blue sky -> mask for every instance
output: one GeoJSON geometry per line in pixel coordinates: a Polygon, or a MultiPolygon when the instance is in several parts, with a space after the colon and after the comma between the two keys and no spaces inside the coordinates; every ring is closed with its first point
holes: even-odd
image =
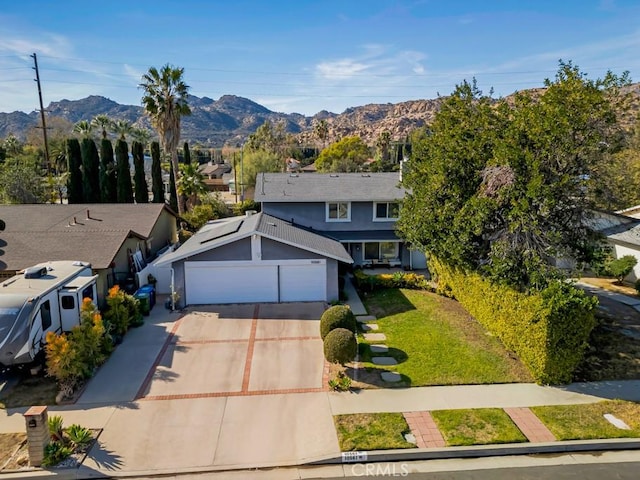
{"type": "Polygon", "coordinates": [[[559,59],[574,61],[590,78],[602,77],[608,69],[618,74],[628,69],[634,82],[640,80],[640,2],[636,0],[495,0],[481,1],[411,0],[221,1],[109,0],[104,2],[27,0],[3,0],[0,12],[0,112],[31,111],[39,107],[30,54],[37,53],[45,105],[63,99],[78,99],[92,94],[105,96],[121,103],[140,105],[139,77],[150,67],[168,63],[183,67],[192,94],[216,99],[227,93],[249,98],[275,111],[311,115],[323,110],[339,113],[352,106],[429,98],[451,93],[458,82],[475,77],[481,90],[494,89],[494,96],[505,96],[517,90],[539,86],[556,72],[559,59]]]}

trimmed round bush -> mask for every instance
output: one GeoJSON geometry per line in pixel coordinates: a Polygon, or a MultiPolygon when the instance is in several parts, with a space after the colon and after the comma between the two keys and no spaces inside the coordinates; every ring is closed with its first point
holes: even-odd
{"type": "Polygon", "coordinates": [[[357,341],[354,333],[348,329],[342,328],[337,328],[330,331],[324,339],[324,353],[326,360],[332,363],[337,363],[343,365],[353,360],[357,352],[357,341]]]}
{"type": "Polygon", "coordinates": [[[343,328],[349,330],[355,334],[356,330],[356,319],[349,307],[344,305],[335,305],[326,310],[322,315],[320,321],[320,332],[323,341],[329,332],[337,328],[343,328]]]}

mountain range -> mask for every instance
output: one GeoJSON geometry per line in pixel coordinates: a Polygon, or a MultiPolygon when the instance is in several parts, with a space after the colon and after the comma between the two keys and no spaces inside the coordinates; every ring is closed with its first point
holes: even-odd
{"type": "MultiPolygon", "coordinates": [[[[402,140],[415,128],[429,124],[440,106],[442,98],[408,101],[399,103],[371,104],[349,108],[340,114],[323,111],[311,116],[294,113],[290,114],[274,112],[249,99],[232,95],[225,95],[216,100],[206,97],[189,96],[189,103],[193,114],[182,118],[182,140],[206,147],[219,148],[225,145],[233,146],[242,144],[247,137],[266,121],[274,123],[282,121],[287,131],[298,136],[301,145],[315,146],[319,143],[313,132],[314,121],[325,120],[328,128],[327,143],[352,135],[358,135],[372,146],[381,132],[389,131],[393,140],[402,140]]],[[[152,128],[141,106],[120,104],[103,96],[90,96],[79,100],[64,100],[50,103],[46,109],[48,117],[61,117],[73,123],[83,120],[89,120],[102,113],[114,119],[125,119],[139,127],[152,128]]],[[[0,139],[11,134],[24,141],[28,131],[39,125],[40,116],[38,111],[27,113],[17,111],[10,113],[0,113],[0,139]]],[[[623,123],[628,127],[635,123],[640,106],[640,82],[624,88],[630,95],[631,110],[623,116],[623,123]]]]}

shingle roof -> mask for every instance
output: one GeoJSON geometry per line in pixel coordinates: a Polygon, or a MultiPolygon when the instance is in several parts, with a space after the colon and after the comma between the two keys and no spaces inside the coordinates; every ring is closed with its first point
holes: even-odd
{"type": "Polygon", "coordinates": [[[0,217],[6,224],[5,230],[0,233],[0,248],[3,252],[0,256],[0,269],[19,270],[39,263],[57,260],[77,259],[91,263],[95,269],[107,268],[128,236],[133,235],[143,238],[149,237],[161,213],[166,207],[162,204],[41,204],[37,205],[0,205],[0,217]]]}
{"type": "Polygon", "coordinates": [[[258,213],[253,215],[228,218],[210,222],[204,226],[175,251],[164,256],[155,263],[159,265],[172,263],[239,240],[257,234],[267,238],[347,263],[354,263],[344,248],[339,242],[295,226],[289,223],[263,213],[258,213]]]}
{"type": "Polygon", "coordinates": [[[603,234],[610,240],[616,242],[622,242],[636,246],[640,246],[640,223],[633,223],[631,224],[626,224],[614,226],[602,231],[603,234]]]}
{"type": "Polygon", "coordinates": [[[311,202],[340,201],[395,201],[403,199],[405,195],[405,189],[399,186],[399,173],[383,172],[381,173],[302,174],[268,173],[259,173],[257,178],[254,196],[254,200],[258,202],[311,202]]]}

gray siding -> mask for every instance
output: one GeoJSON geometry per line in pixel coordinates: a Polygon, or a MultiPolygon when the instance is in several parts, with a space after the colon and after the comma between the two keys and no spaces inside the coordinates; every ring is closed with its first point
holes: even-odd
{"type": "Polygon", "coordinates": [[[194,256],[189,259],[191,261],[228,261],[251,260],[251,238],[245,238],[235,242],[212,249],[194,256]]]}
{"type": "Polygon", "coordinates": [[[326,263],[327,271],[327,286],[326,290],[327,294],[327,301],[329,302],[339,300],[338,268],[338,261],[331,259],[327,259],[326,263]]]}
{"type": "Polygon", "coordinates": [[[262,250],[262,260],[283,260],[306,259],[321,259],[326,257],[317,254],[268,239],[263,237],[261,246],[262,250]]]}
{"type": "Polygon", "coordinates": [[[308,228],[321,231],[347,231],[394,230],[395,221],[373,221],[373,208],[374,202],[351,202],[351,222],[326,222],[326,206],[325,202],[309,203],[291,203],[266,203],[262,205],[263,212],[289,222],[308,228]]]}

